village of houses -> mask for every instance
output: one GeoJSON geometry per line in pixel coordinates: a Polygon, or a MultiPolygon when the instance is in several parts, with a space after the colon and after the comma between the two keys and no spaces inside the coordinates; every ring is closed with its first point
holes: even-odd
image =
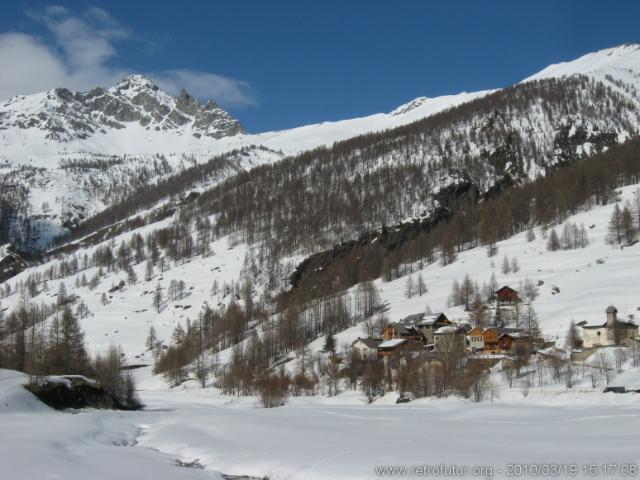
{"type": "MultiPolygon", "coordinates": [[[[359,337],[351,345],[352,351],[362,359],[388,361],[411,357],[426,356],[437,361],[440,355],[456,352],[471,360],[477,360],[485,365],[495,365],[501,360],[512,363],[517,358],[526,362],[533,356],[552,358],[562,358],[569,362],[579,362],[601,350],[613,347],[632,347],[635,353],[640,352],[640,335],[638,325],[630,320],[619,319],[617,308],[611,305],[602,310],[602,323],[592,324],[582,321],[573,325],[576,337],[572,345],[556,345],[556,340],[546,340],[540,335],[533,335],[523,322],[514,321],[514,313],[521,301],[518,292],[509,286],[504,286],[495,292],[492,319],[474,326],[466,319],[449,319],[445,313],[422,313],[410,315],[399,321],[385,325],[380,336],[359,337]],[[514,327],[513,323],[521,323],[514,327]]],[[[624,387],[606,387],[604,391],[625,392],[624,387]]],[[[613,365],[605,366],[596,368],[613,369],[613,365]]],[[[605,376],[609,384],[609,374],[605,372],[605,376]]],[[[488,311],[490,306],[483,306],[488,311]]]]}

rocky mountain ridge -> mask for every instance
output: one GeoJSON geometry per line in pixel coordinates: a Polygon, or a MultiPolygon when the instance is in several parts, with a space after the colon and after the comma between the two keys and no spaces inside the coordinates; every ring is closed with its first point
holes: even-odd
{"type": "Polygon", "coordinates": [[[98,132],[106,134],[111,130],[121,130],[134,123],[144,128],[159,131],[179,131],[182,135],[205,136],[217,139],[245,132],[239,121],[211,101],[202,104],[184,90],[175,98],[167,94],[151,81],[140,75],[131,75],[109,89],[98,87],[86,92],[72,92],[65,88],[58,88],[35,95],[13,97],[0,107],[0,131],[14,128],[43,130],[45,139],[63,143],[73,140],[86,140],[98,132]]]}

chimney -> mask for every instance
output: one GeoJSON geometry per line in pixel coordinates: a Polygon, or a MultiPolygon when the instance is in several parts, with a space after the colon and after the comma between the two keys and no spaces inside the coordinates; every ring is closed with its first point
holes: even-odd
{"type": "Polygon", "coordinates": [[[617,311],[616,307],[612,306],[610,306],[606,309],[607,319],[607,328],[613,328],[615,325],[616,320],[617,322],[617,311]]]}

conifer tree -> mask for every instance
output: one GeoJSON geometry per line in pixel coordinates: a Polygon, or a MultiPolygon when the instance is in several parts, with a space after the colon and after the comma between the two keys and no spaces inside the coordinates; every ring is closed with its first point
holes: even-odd
{"type": "Polygon", "coordinates": [[[624,239],[628,244],[634,241],[636,233],[636,230],[632,213],[629,205],[625,205],[622,210],[621,217],[621,228],[623,233],[624,239]]]}
{"type": "Polygon", "coordinates": [[[408,275],[405,286],[405,297],[407,298],[411,298],[414,294],[414,290],[413,279],[412,275],[408,275]]]}
{"type": "Polygon", "coordinates": [[[567,348],[572,350],[575,349],[579,349],[581,340],[580,335],[578,328],[573,320],[571,320],[567,333],[566,340],[566,344],[567,348]]]}
{"type": "Polygon", "coordinates": [[[512,257],[511,262],[511,269],[514,273],[518,273],[520,269],[519,263],[517,259],[517,257],[512,257]]]}
{"type": "Polygon", "coordinates": [[[60,348],[62,373],[79,373],[86,370],[88,358],[84,345],[84,335],[80,328],[77,318],[73,314],[68,306],[65,306],[62,313],[60,334],[61,340],[60,348]]]}
{"type": "Polygon", "coordinates": [[[536,238],[535,232],[533,228],[529,228],[531,229],[527,230],[526,238],[527,242],[533,242],[536,238]]]}
{"type": "Polygon", "coordinates": [[[420,296],[427,292],[427,288],[424,282],[423,278],[421,274],[418,274],[417,283],[417,294],[420,296]]]}
{"type": "Polygon", "coordinates": [[[181,324],[179,322],[174,329],[173,333],[172,334],[172,339],[174,343],[178,344],[182,343],[185,338],[185,331],[181,324]]]}
{"type": "Polygon", "coordinates": [[[157,334],[155,329],[154,326],[151,326],[146,340],[145,343],[147,350],[153,350],[156,346],[158,342],[157,334]]]}
{"type": "Polygon", "coordinates": [[[502,264],[501,270],[504,275],[509,275],[507,274],[511,273],[511,266],[509,260],[507,256],[505,256],[502,264]]]}
{"type": "Polygon", "coordinates": [[[158,282],[155,288],[152,299],[152,304],[157,313],[161,313],[160,312],[162,308],[163,298],[162,288],[159,282],[158,282]]]}
{"type": "Polygon", "coordinates": [[[535,339],[540,338],[541,334],[539,327],[537,314],[533,306],[533,302],[529,302],[525,314],[524,323],[525,321],[525,327],[530,338],[535,339]]]}
{"type": "Polygon", "coordinates": [[[622,241],[623,228],[622,225],[622,211],[617,203],[616,203],[608,224],[608,239],[611,244],[615,243],[620,244],[622,241]]]}
{"type": "Polygon", "coordinates": [[[560,249],[561,247],[560,240],[557,233],[555,229],[552,229],[549,235],[548,241],[547,244],[547,249],[550,251],[556,251],[560,249]]]}
{"type": "Polygon", "coordinates": [[[146,264],[145,273],[145,281],[150,281],[153,277],[153,272],[154,274],[153,268],[153,264],[152,260],[148,260],[146,264]]]}
{"type": "Polygon", "coordinates": [[[334,335],[330,333],[327,333],[325,337],[324,345],[323,347],[323,351],[327,353],[335,353],[336,349],[336,341],[334,335]]]}
{"type": "Polygon", "coordinates": [[[134,285],[137,281],[137,276],[134,269],[133,268],[129,263],[127,266],[127,281],[129,285],[134,285]]]}

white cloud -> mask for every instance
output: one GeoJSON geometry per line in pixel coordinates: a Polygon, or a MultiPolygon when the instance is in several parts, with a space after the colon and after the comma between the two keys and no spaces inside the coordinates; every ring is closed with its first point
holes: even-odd
{"type": "Polygon", "coordinates": [[[67,80],[67,72],[64,66],[52,52],[31,36],[18,33],[0,34],[0,64],[4,70],[0,78],[0,98],[7,98],[16,94],[26,94],[45,90],[54,86],[64,85],[67,80]]]}
{"type": "MultiPolygon", "coordinates": [[[[0,78],[0,100],[19,94],[29,94],[57,87],[65,87],[75,90],[89,89],[96,86],[108,87],[133,71],[117,64],[117,43],[135,40],[130,29],[120,23],[105,10],[97,7],[88,8],[78,15],[72,14],[67,8],[60,6],[50,6],[40,11],[26,13],[30,18],[44,27],[52,41],[48,46],[43,40],[27,34],[10,32],[0,33],[0,63],[4,71],[0,78]]],[[[184,69],[173,69],[148,73],[140,72],[150,77],[171,94],[176,94],[183,88],[199,99],[211,99],[225,106],[246,106],[255,104],[253,93],[246,82],[203,71],[184,69]]]]}
{"type": "Polygon", "coordinates": [[[150,77],[164,90],[175,95],[183,88],[195,97],[205,99],[211,99],[221,102],[224,98],[224,103],[239,106],[246,106],[255,105],[254,96],[248,83],[211,73],[192,70],[171,70],[150,74],[150,77]]]}

